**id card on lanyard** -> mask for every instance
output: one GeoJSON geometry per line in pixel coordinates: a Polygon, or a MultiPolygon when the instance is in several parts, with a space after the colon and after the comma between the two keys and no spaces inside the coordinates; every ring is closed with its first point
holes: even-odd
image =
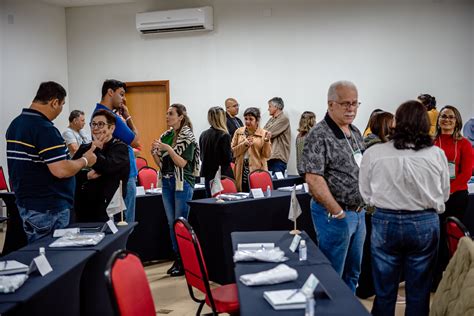
{"type": "Polygon", "coordinates": [[[352,155],[358,167],[360,168],[361,163],[362,159],[362,152],[358,144],[357,140],[352,133],[352,132],[349,127],[349,129],[351,136],[351,137],[354,141],[357,147],[357,148],[355,151],[352,147],[343,130],[341,129],[346,140],[348,144],[351,149],[352,155]]]}
{"type": "MultiPolygon", "coordinates": [[[[457,141],[455,141],[455,150],[454,159],[451,161],[448,160],[448,165],[449,175],[451,180],[456,179],[456,167],[457,149],[457,141]]],[[[440,143],[439,147],[444,150],[442,147],[441,137],[440,139],[439,137],[439,143],[440,143]]],[[[446,150],[445,153],[446,155],[446,150]]]]}

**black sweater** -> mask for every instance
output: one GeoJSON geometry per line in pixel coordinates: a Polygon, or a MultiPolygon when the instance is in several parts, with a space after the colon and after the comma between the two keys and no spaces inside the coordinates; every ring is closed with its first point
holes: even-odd
{"type": "Polygon", "coordinates": [[[232,159],[231,144],[231,139],[229,134],[211,127],[202,133],[199,140],[200,152],[202,164],[201,167],[201,176],[206,178],[206,180],[213,179],[217,171],[219,166],[221,166],[222,175],[228,176],[234,178],[230,165],[232,159]]]}

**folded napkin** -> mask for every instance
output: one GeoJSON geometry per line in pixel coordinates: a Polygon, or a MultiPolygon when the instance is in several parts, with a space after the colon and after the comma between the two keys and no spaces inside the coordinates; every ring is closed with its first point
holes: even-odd
{"type": "Polygon", "coordinates": [[[271,249],[261,249],[252,251],[248,250],[237,250],[234,255],[234,262],[243,261],[253,261],[258,260],[256,261],[275,262],[283,262],[288,260],[283,251],[278,247],[271,249]]]}
{"type": "Polygon", "coordinates": [[[252,274],[248,274],[240,276],[240,281],[247,286],[265,285],[282,283],[285,282],[292,281],[297,279],[298,275],[297,271],[295,269],[291,268],[285,264],[280,264],[272,269],[252,274]]]}

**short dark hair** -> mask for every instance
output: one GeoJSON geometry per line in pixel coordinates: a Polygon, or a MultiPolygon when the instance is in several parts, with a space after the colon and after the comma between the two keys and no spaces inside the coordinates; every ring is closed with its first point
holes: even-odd
{"type": "Polygon", "coordinates": [[[81,117],[79,116],[86,114],[82,111],[78,110],[72,110],[70,114],[68,119],[70,123],[76,118],[81,117]]]}
{"type": "Polygon", "coordinates": [[[427,109],[429,111],[436,108],[436,99],[435,97],[428,94],[420,94],[418,97],[418,99],[427,109]]]}
{"type": "Polygon", "coordinates": [[[248,107],[244,112],[244,117],[248,115],[253,116],[256,120],[257,122],[260,121],[260,110],[258,108],[254,107],[248,107]]]}
{"type": "Polygon", "coordinates": [[[115,125],[116,123],[116,115],[109,111],[104,109],[100,109],[102,110],[98,110],[92,114],[92,119],[98,116],[103,116],[105,117],[108,124],[115,125]]]}
{"type": "Polygon", "coordinates": [[[41,83],[39,87],[35,97],[32,102],[35,102],[45,104],[54,99],[58,99],[61,102],[65,99],[66,95],[66,90],[59,84],[53,81],[47,81],[49,82],[45,82],[41,83]]]}
{"type": "Polygon", "coordinates": [[[126,90],[126,85],[125,83],[118,80],[112,79],[108,79],[104,81],[102,88],[102,99],[107,94],[108,90],[109,89],[113,89],[111,90],[115,91],[120,88],[124,88],[122,89],[126,90]]]}
{"type": "Polygon", "coordinates": [[[387,142],[392,131],[391,127],[394,119],[393,113],[381,111],[383,112],[378,112],[371,116],[369,122],[369,126],[372,134],[374,134],[378,136],[382,142],[387,142]]]}
{"type": "Polygon", "coordinates": [[[425,106],[416,100],[410,100],[399,106],[396,112],[395,117],[396,126],[395,127],[394,132],[391,138],[394,142],[395,149],[409,149],[418,150],[429,147],[433,145],[433,141],[429,133],[430,127],[431,126],[427,111],[425,106]]]}

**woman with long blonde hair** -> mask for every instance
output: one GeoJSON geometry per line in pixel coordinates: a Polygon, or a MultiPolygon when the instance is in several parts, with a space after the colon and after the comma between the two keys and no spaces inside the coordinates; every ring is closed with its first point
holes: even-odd
{"type": "Polygon", "coordinates": [[[303,176],[304,172],[299,166],[303,150],[305,137],[310,130],[316,123],[316,116],[314,112],[308,111],[304,111],[301,116],[299,123],[298,134],[296,138],[296,161],[298,173],[303,176]]]}
{"type": "Polygon", "coordinates": [[[224,109],[220,107],[211,107],[208,112],[208,122],[212,126],[201,134],[199,140],[199,144],[201,151],[201,159],[202,163],[200,176],[205,178],[205,186],[208,197],[211,197],[210,188],[210,182],[214,177],[219,167],[221,167],[221,174],[233,178],[233,173],[230,164],[232,160],[231,143],[231,138],[228,132],[226,124],[226,117],[224,109]]]}

